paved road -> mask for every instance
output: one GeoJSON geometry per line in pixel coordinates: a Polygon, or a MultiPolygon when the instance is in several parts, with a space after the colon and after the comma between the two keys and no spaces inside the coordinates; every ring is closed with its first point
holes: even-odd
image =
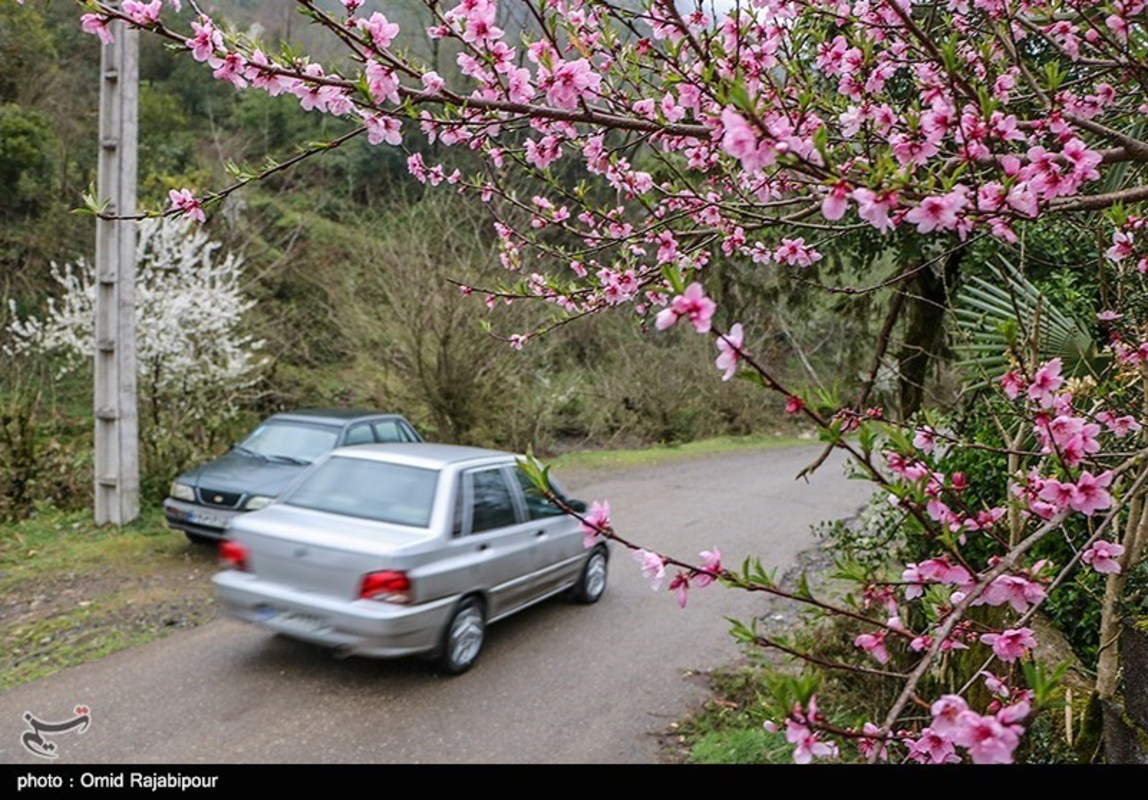
{"type": "MultiPolygon", "coordinates": [[[[432,676],[416,661],[335,660],[326,652],[227,619],[77,667],[0,695],[0,763],[47,763],[28,754],[20,744],[25,710],[52,721],[66,718],[77,703],[92,707],[92,725],[83,735],[59,734],[60,763],[174,764],[207,763],[655,763],[658,750],[657,735],[704,696],[702,681],[689,675],[731,661],[739,655],[723,617],[750,618],[762,601],[745,593],[714,587],[693,594],[685,611],[664,591],[654,594],[627,552],[615,547],[608,591],[600,603],[586,608],[552,600],[492,627],[480,661],[468,674],[455,679],[432,676]]],[[[559,475],[576,497],[610,500],[616,528],[640,542],[689,560],[699,551],[720,547],[727,564],[738,565],[747,554],[784,569],[812,542],[811,523],[853,514],[866,497],[866,484],[845,479],[838,461],[830,460],[807,484],[792,477],[818,452],[813,447],[736,453],[694,461],[605,473],[559,475]]]]}

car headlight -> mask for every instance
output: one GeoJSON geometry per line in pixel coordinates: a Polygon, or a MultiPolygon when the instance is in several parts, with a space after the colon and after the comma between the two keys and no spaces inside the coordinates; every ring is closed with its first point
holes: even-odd
{"type": "Polygon", "coordinates": [[[248,499],[244,507],[247,511],[252,511],[264,508],[274,500],[274,497],[268,496],[255,495],[248,499]]]}
{"type": "Polygon", "coordinates": [[[194,489],[191,486],[178,482],[172,482],[169,493],[172,498],[181,500],[194,502],[196,498],[194,489]]]}

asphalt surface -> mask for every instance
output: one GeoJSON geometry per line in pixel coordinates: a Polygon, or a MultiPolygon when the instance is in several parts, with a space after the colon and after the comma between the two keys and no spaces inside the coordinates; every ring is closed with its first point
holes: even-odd
{"type": "MultiPolygon", "coordinates": [[[[92,709],[87,731],[55,734],[59,764],[367,763],[374,764],[652,764],[659,759],[659,734],[706,696],[699,672],[736,660],[740,652],[728,633],[727,617],[748,620],[762,608],[762,598],[716,586],[693,592],[684,611],[665,587],[655,594],[627,551],[614,547],[606,596],[596,605],[583,607],[555,598],[491,627],[480,660],[471,671],[457,678],[437,677],[418,661],[336,660],[326,651],[272,635],[254,627],[224,619],[77,667],[0,694],[0,764],[46,764],[21,746],[25,711],[50,722],[68,719],[77,704],[92,709]]],[[[839,459],[831,459],[807,483],[793,478],[820,450],[814,447],[745,452],[599,474],[558,474],[574,497],[610,500],[616,530],[635,541],[688,561],[717,546],[726,565],[737,566],[748,555],[782,571],[816,541],[809,526],[819,521],[851,516],[866,499],[867,483],[845,479],[839,459]]]]}

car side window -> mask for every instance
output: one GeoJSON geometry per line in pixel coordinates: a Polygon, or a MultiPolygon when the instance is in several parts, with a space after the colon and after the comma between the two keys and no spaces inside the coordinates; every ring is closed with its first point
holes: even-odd
{"type": "Polygon", "coordinates": [[[409,424],[403,421],[397,423],[404,441],[413,443],[422,442],[421,438],[409,424]]]}
{"type": "Polygon", "coordinates": [[[353,427],[349,430],[344,440],[344,444],[349,445],[353,445],[371,443],[375,441],[369,426],[365,424],[361,424],[353,427]]]}
{"type": "Polygon", "coordinates": [[[377,421],[374,425],[374,429],[376,440],[385,443],[393,443],[409,441],[405,436],[397,420],[392,420],[377,421]]]}
{"type": "Polygon", "coordinates": [[[475,471],[471,473],[472,489],[472,517],[471,532],[476,533],[517,524],[517,518],[512,495],[503,471],[499,468],[475,471]]]}
{"type": "Polygon", "coordinates": [[[540,491],[521,470],[515,469],[514,471],[524,496],[529,519],[534,520],[560,516],[565,513],[551,500],[543,495],[540,491]]]}

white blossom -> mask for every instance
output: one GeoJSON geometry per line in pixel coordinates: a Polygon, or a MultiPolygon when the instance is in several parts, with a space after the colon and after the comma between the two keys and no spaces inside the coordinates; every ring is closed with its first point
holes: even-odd
{"type": "MultiPolygon", "coordinates": [[[[243,258],[235,253],[220,254],[221,243],[210,241],[203,228],[187,220],[160,218],[143,220],[139,225],[136,276],[136,341],[140,389],[150,399],[173,398],[186,407],[194,397],[229,397],[254,383],[263,360],[257,354],[263,343],[242,332],[243,315],[255,305],[241,290],[243,258]]],[[[51,265],[51,275],[62,290],[59,299],[49,299],[45,315],[19,318],[14,302],[10,302],[12,320],[4,350],[7,354],[57,354],[63,357],[63,372],[91,362],[95,354],[95,271],[93,265],[81,257],[75,264],[51,265]]]]}

